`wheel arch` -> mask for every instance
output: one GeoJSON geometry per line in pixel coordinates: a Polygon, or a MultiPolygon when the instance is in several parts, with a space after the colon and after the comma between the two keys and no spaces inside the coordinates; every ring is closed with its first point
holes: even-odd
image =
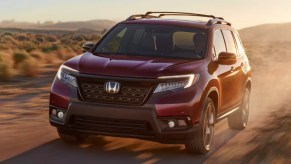
{"type": "Polygon", "coordinates": [[[251,92],[252,82],[252,81],[250,77],[248,77],[247,81],[246,79],[245,87],[249,89],[251,92]]]}
{"type": "Polygon", "coordinates": [[[209,96],[212,100],[215,106],[215,116],[217,117],[220,107],[221,103],[220,96],[220,92],[221,88],[220,85],[220,81],[216,78],[211,78],[209,81],[205,80],[203,84],[202,82],[201,88],[203,91],[202,96],[201,94],[199,109],[201,109],[200,112],[200,116],[201,116],[204,105],[204,103],[209,96]]]}
{"type": "Polygon", "coordinates": [[[206,99],[207,97],[211,98],[212,102],[213,101],[215,108],[215,114],[217,117],[217,114],[219,106],[219,92],[217,88],[215,87],[211,87],[208,91],[206,95],[206,99]]]}

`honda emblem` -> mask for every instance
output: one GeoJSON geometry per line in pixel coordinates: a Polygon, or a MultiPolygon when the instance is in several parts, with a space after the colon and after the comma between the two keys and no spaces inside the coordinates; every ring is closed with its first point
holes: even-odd
{"type": "Polygon", "coordinates": [[[110,82],[106,82],[105,85],[105,91],[108,93],[118,93],[120,90],[120,83],[116,82],[114,82],[108,81],[110,82]]]}

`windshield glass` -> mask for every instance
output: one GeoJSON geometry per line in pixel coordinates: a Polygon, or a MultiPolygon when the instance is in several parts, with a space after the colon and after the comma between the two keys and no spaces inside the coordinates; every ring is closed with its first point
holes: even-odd
{"type": "Polygon", "coordinates": [[[187,27],[169,26],[159,25],[137,24],[121,24],[117,26],[108,34],[105,37],[99,44],[95,50],[94,53],[111,54],[117,54],[134,55],[147,56],[164,57],[179,58],[196,59],[200,59],[204,58],[206,52],[207,36],[207,31],[204,29],[199,29],[187,27]]]}

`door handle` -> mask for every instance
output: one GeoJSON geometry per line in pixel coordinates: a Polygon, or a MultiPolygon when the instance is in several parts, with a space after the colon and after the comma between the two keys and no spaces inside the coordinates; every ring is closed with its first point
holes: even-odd
{"type": "Polygon", "coordinates": [[[230,72],[234,72],[234,66],[231,66],[230,72]]]}

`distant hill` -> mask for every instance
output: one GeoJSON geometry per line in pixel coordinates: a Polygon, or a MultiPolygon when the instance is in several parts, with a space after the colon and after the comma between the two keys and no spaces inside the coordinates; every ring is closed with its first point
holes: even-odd
{"type": "Polygon", "coordinates": [[[91,20],[89,21],[85,21],[67,22],[62,22],[51,25],[46,26],[42,26],[42,28],[46,28],[61,29],[75,30],[78,29],[89,29],[98,31],[102,31],[102,30],[111,28],[112,26],[116,24],[115,22],[108,20],[91,20]]]}
{"type": "Polygon", "coordinates": [[[76,30],[85,29],[97,31],[103,31],[104,29],[108,29],[115,25],[116,23],[110,20],[107,20],[100,19],[96,20],[84,21],[64,22],[60,22],[56,23],[51,22],[39,23],[18,22],[12,21],[4,21],[0,22],[0,28],[10,28],[29,29],[44,29],[63,30],[76,30]]]}
{"type": "Polygon", "coordinates": [[[282,23],[280,24],[266,24],[250,27],[239,30],[240,35],[243,41],[258,42],[262,42],[285,41],[291,41],[291,23],[282,23]]]}

